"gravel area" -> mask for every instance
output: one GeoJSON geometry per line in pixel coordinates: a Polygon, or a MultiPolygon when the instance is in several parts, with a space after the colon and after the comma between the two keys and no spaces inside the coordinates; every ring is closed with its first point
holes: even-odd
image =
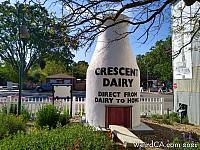
{"type": "MultiPolygon", "coordinates": [[[[163,124],[156,121],[145,118],[142,118],[142,120],[140,120],[149,126],[154,129],[154,132],[149,134],[139,133],[136,134],[138,137],[146,143],[150,144],[157,142],[156,144],[168,144],[172,143],[174,138],[177,137],[180,139],[183,139],[184,134],[187,139],[188,139],[191,132],[191,134],[193,139],[198,140],[200,139],[200,126],[190,125],[175,123],[172,125],[163,124]]],[[[147,150],[156,149],[168,149],[161,146],[163,148],[154,148],[156,147],[150,148],[152,147],[146,148],[147,150]]],[[[198,147],[199,148],[200,150],[200,147],[198,147]]],[[[194,149],[196,149],[195,147],[194,149]]]]}

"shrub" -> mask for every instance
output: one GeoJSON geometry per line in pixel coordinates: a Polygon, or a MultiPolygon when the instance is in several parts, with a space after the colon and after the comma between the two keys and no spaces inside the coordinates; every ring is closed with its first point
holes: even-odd
{"type": "Polygon", "coordinates": [[[36,124],[40,126],[41,127],[47,126],[50,128],[48,129],[55,128],[56,128],[56,124],[58,123],[60,117],[60,113],[58,109],[53,105],[47,105],[43,107],[41,107],[43,108],[39,110],[37,114],[36,120],[36,124]]]}
{"type": "MultiPolygon", "coordinates": [[[[31,117],[27,110],[26,110],[24,106],[22,106],[21,111],[21,115],[25,121],[28,121],[31,117]]],[[[17,104],[11,104],[10,106],[9,113],[14,115],[17,115],[17,104]]],[[[2,108],[2,112],[4,113],[8,113],[7,111],[7,107],[9,106],[5,106],[2,108]]]]}
{"type": "Polygon", "coordinates": [[[9,149],[18,149],[22,150],[29,149],[34,150],[41,149],[39,150],[54,149],[64,150],[69,149],[92,150],[101,150],[106,149],[106,150],[110,148],[112,144],[109,138],[102,133],[96,132],[95,133],[94,128],[87,126],[88,127],[78,124],[75,125],[67,126],[50,130],[42,130],[35,132],[31,134],[20,134],[20,133],[16,135],[11,139],[12,138],[7,138],[0,141],[0,149],[6,150],[9,149]]]}
{"type": "Polygon", "coordinates": [[[165,124],[169,124],[168,125],[172,124],[170,120],[169,121],[168,116],[164,116],[161,122],[165,124]]]}
{"type": "Polygon", "coordinates": [[[175,122],[179,123],[180,121],[180,119],[177,113],[173,112],[171,113],[168,115],[169,114],[165,114],[162,120],[162,123],[166,124],[170,125],[168,124],[173,124],[175,122]]]}
{"type": "Polygon", "coordinates": [[[19,131],[25,131],[26,126],[25,125],[22,118],[21,117],[17,117],[10,114],[0,113],[0,139],[1,139],[7,136],[17,133],[19,131]]]}
{"type": "Polygon", "coordinates": [[[188,124],[189,123],[188,116],[187,116],[183,118],[182,121],[183,124],[188,124]]]}
{"type": "Polygon", "coordinates": [[[162,115],[156,114],[152,114],[150,117],[151,119],[156,120],[162,119],[162,115]]]}
{"type": "Polygon", "coordinates": [[[69,123],[70,115],[69,116],[69,111],[65,110],[63,114],[60,114],[59,119],[59,121],[63,127],[65,125],[68,123],[69,123]]]}
{"type": "Polygon", "coordinates": [[[11,102],[10,106],[6,105],[2,108],[2,112],[4,113],[8,113],[7,111],[10,111],[8,112],[12,114],[17,114],[17,104],[12,104],[11,102]],[[10,107],[9,110],[6,108],[9,107],[10,107]]]}
{"type": "Polygon", "coordinates": [[[17,104],[11,104],[9,113],[16,114],[17,114],[17,104]]]}
{"type": "Polygon", "coordinates": [[[175,112],[171,112],[169,115],[170,122],[175,122],[179,123],[180,121],[180,119],[177,113],[175,112]]]}
{"type": "Polygon", "coordinates": [[[25,108],[26,107],[22,106],[21,116],[23,117],[24,121],[27,121],[31,119],[31,115],[29,113],[25,108]]]}

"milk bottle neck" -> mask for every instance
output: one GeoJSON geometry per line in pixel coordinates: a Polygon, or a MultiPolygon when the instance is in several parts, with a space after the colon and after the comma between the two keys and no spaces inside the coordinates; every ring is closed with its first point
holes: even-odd
{"type": "Polygon", "coordinates": [[[112,42],[116,41],[115,42],[123,40],[123,42],[128,40],[128,24],[126,23],[113,24],[111,21],[109,25],[108,22],[105,27],[105,28],[102,29],[106,31],[103,31],[99,37],[97,42],[104,42],[108,43],[112,42]]]}

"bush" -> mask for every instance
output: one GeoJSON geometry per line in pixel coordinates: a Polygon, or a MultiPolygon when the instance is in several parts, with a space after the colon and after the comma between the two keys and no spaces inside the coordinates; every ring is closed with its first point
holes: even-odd
{"type": "Polygon", "coordinates": [[[26,107],[22,106],[21,116],[23,117],[24,121],[27,121],[31,119],[31,115],[29,113],[25,108],[26,107]]]}
{"type": "Polygon", "coordinates": [[[65,110],[63,114],[60,114],[59,119],[59,121],[63,127],[65,125],[68,123],[69,123],[70,115],[69,116],[69,111],[66,110],[66,112],[65,110]]]}
{"type": "Polygon", "coordinates": [[[153,114],[149,117],[154,120],[158,120],[163,118],[162,115],[157,114],[153,114]]]}
{"type": "Polygon", "coordinates": [[[171,125],[172,124],[170,120],[170,118],[169,120],[167,115],[165,115],[162,120],[161,122],[165,124],[171,125]]]}
{"type": "Polygon", "coordinates": [[[101,150],[106,149],[106,150],[110,148],[112,144],[110,140],[105,134],[97,132],[94,131],[94,128],[87,126],[88,127],[78,124],[75,125],[67,126],[50,130],[42,130],[35,132],[31,134],[19,134],[15,135],[11,140],[11,138],[7,138],[0,141],[0,149],[6,150],[9,149],[18,149],[22,150],[29,149],[34,150],[41,149],[39,150],[54,149],[64,150],[69,149],[92,150],[101,150]]]}
{"type": "Polygon", "coordinates": [[[17,133],[19,131],[25,131],[26,126],[25,125],[22,118],[21,117],[17,117],[10,114],[0,113],[0,139],[1,139],[7,136],[17,133]]]}
{"type": "MultiPolygon", "coordinates": [[[[21,111],[21,115],[25,121],[28,121],[31,117],[27,110],[26,110],[24,106],[22,106],[21,111]]],[[[9,113],[15,115],[17,115],[17,110],[18,112],[17,108],[17,104],[11,104],[10,107],[9,113]]],[[[2,112],[7,114],[7,107],[9,106],[5,106],[2,108],[2,112]]]]}
{"type": "Polygon", "coordinates": [[[180,121],[180,119],[177,113],[175,112],[171,112],[169,115],[170,122],[175,122],[179,123],[180,121]]]}
{"type": "Polygon", "coordinates": [[[180,121],[180,119],[177,113],[173,112],[171,113],[168,115],[169,114],[165,114],[162,120],[162,123],[166,124],[170,125],[168,124],[173,124],[175,122],[179,123],[180,121]]]}
{"type": "Polygon", "coordinates": [[[183,118],[182,121],[183,124],[188,124],[189,123],[188,116],[187,116],[183,118]]]}
{"type": "MultiPolygon", "coordinates": [[[[10,106],[9,110],[9,114],[10,112],[11,114],[15,114],[16,116],[17,112],[17,104],[10,104],[9,108],[10,106]]],[[[8,111],[7,107],[9,106],[7,105],[3,107],[2,110],[3,113],[8,113],[7,111],[8,111]]]]}
{"type": "Polygon", "coordinates": [[[55,128],[56,128],[56,126],[58,122],[60,117],[60,113],[58,109],[53,105],[47,105],[43,107],[42,106],[42,110],[41,108],[37,113],[36,122],[36,124],[43,128],[44,126],[48,126],[50,128],[48,129],[55,128]]]}
{"type": "Polygon", "coordinates": [[[55,107],[57,106],[51,105],[47,105],[42,108],[42,109],[38,111],[36,119],[36,124],[39,126],[43,128],[43,127],[47,126],[50,128],[48,129],[55,128],[57,127],[55,126],[59,123],[61,123],[62,126],[67,125],[65,124],[69,123],[69,114],[67,110],[64,110],[63,114],[61,114],[61,112],[55,107]]]}

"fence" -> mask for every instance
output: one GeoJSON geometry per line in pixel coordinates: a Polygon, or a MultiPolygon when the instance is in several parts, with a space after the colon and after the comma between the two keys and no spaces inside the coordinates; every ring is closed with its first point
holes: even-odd
{"type": "Polygon", "coordinates": [[[163,115],[164,113],[164,98],[160,97],[154,98],[155,97],[151,98],[140,98],[140,110],[141,114],[149,115],[152,114],[158,114],[163,115]]]}
{"type": "MultiPolygon", "coordinates": [[[[164,111],[164,98],[160,97],[162,98],[140,98],[140,114],[146,114],[144,115],[154,114],[158,114],[163,115],[164,111]]],[[[25,109],[30,113],[32,117],[36,117],[35,116],[39,109],[48,104],[51,104],[53,99],[51,98],[53,97],[38,98],[40,97],[22,97],[22,104],[25,109]]],[[[84,115],[85,107],[85,98],[83,97],[73,97],[72,106],[72,116],[76,115],[74,114],[84,115]]],[[[4,107],[8,110],[10,110],[11,104],[16,104],[17,106],[18,98],[18,97],[9,96],[7,97],[0,97],[0,110],[3,106],[4,107]]],[[[69,99],[59,99],[54,102],[54,103],[60,110],[64,110],[69,111],[70,114],[71,100],[69,99]]]]}

